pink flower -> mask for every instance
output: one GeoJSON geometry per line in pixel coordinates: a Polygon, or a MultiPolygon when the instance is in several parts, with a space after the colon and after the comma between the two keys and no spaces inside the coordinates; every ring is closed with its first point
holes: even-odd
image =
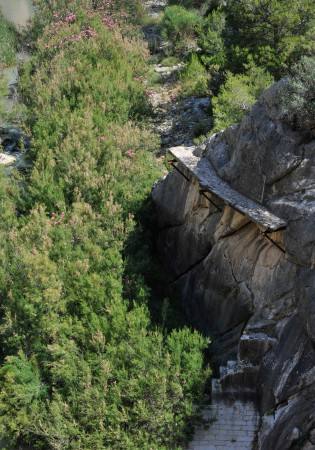
{"type": "Polygon", "coordinates": [[[76,15],[73,13],[69,13],[65,18],[65,22],[70,23],[68,24],[74,23],[76,19],[76,15]]]}
{"type": "Polygon", "coordinates": [[[97,36],[97,32],[93,29],[90,27],[86,28],[82,33],[82,35],[86,37],[87,38],[91,38],[97,36]]]}
{"type": "Polygon", "coordinates": [[[130,150],[127,150],[126,155],[130,158],[132,159],[133,157],[134,159],[135,153],[132,149],[128,149],[130,150]]]}
{"type": "Polygon", "coordinates": [[[115,23],[113,19],[109,16],[104,16],[102,19],[103,24],[109,28],[111,28],[111,29],[115,27],[115,23]]]}

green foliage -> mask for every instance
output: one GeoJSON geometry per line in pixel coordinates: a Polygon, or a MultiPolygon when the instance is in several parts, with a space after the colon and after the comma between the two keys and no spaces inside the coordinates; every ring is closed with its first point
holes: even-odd
{"type": "Polygon", "coordinates": [[[298,63],[294,66],[291,74],[286,81],[279,93],[279,100],[282,110],[282,115],[285,120],[291,124],[291,126],[310,132],[314,137],[315,133],[315,58],[305,57],[298,63]]]}
{"type": "Polygon", "coordinates": [[[160,145],[146,124],[147,97],[141,80],[146,71],[146,51],[140,39],[124,36],[100,13],[81,6],[70,19],[60,13],[45,28],[36,44],[36,51],[21,77],[21,91],[28,109],[27,125],[32,130],[31,171],[13,182],[0,177],[0,237],[1,241],[0,278],[1,311],[0,318],[1,365],[0,370],[0,435],[10,450],[22,447],[46,450],[68,450],[89,449],[102,450],[175,449],[185,444],[189,425],[198,417],[199,405],[209,373],[204,367],[203,352],[208,343],[200,335],[185,328],[168,333],[152,324],[148,309],[150,290],[144,281],[145,271],[151,271],[147,237],[142,233],[140,217],[153,183],[161,173],[161,168],[153,153],[160,145]]]}
{"type": "Polygon", "coordinates": [[[214,131],[219,131],[233,124],[240,122],[243,116],[248,112],[263,90],[272,84],[273,80],[272,76],[262,69],[252,64],[253,65],[248,66],[246,74],[242,75],[235,75],[228,72],[225,83],[221,88],[217,97],[213,98],[213,111],[215,124],[214,131]]]}
{"type": "Polygon", "coordinates": [[[300,60],[303,55],[310,56],[315,55],[315,11],[312,0],[242,0],[238,1],[230,0],[225,2],[213,0],[206,1],[172,0],[170,4],[175,5],[167,8],[163,22],[166,36],[170,39],[174,53],[186,53],[188,48],[190,53],[198,52],[199,58],[211,75],[211,90],[217,93],[219,85],[224,81],[224,73],[228,71],[234,74],[240,74],[245,72],[245,66],[253,62],[270,73],[277,79],[287,74],[294,63],[300,60]],[[189,46],[184,40],[190,41],[189,46]],[[189,38],[186,38],[186,30],[189,38]]]}
{"type": "Polygon", "coordinates": [[[16,41],[16,32],[13,26],[7,22],[0,11],[0,66],[7,66],[11,65],[15,63],[16,49],[17,42],[16,41]]]}
{"type": "Polygon", "coordinates": [[[225,8],[228,26],[226,33],[227,44],[229,48],[229,58],[231,62],[230,68],[239,70],[247,60],[247,55],[251,54],[257,64],[266,68],[278,77],[286,73],[291,64],[299,59],[303,54],[315,51],[314,40],[309,40],[312,34],[314,38],[314,28],[315,12],[313,0],[243,0],[237,1],[229,0],[225,8]]]}
{"type": "Polygon", "coordinates": [[[191,57],[190,61],[185,68],[181,75],[181,87],[182,93],[186,96],[205,96],[209,91],[208,85],[209,81],[209,76],[204,66],[201,64],[197,55],[193,54],[191,57]]]}
{"type": "Polygon", "coordinates": [[[113,26],[119,27],[120,29],[124,28],[133,33],[140,34],[138,29],[133,26],[141,24],[145,18],[145,9],[141,0],[56,0],[52,1],[40,0],[32,0],[32,3],[37,13],[33,16],[31,34],[33,40],[41,35],[46,25],[48,25],[57,17],[63,21],[70,14],[75,14],[83,9],[92,13],[98,10],[103,15],[104,21],[109,23],[113,26]]]}
{"type": "Polygon", "coordinates": [[[223,38],[223,34],[225,27],[225,14],[219,10],[215,10],[204,19],[203,31],[199,34],[198,44],[202,51],[202,55],[201,58],[206,67],[213,71],[225,67],[226,61],[226,55],[225,44],[223,38]]]}
{"type": "Polygon", "coordinates": [[[196,11],[187,9],[181,6],[175,5],[166,8],[161,25],[165,39],[170,41],[174,49],[175,53],[182,53],[192,49],[196,46],[196,39],[202,23],[202,18],[196,11]]]}
{"type": "Polygon", "coordinates": [[[180,63],[181,62],[179,58],[174,56],[171,56],[163,58],[161,62],[159,63],[163,66],[166,66],[171,67],[176,65],[180,63]]]}

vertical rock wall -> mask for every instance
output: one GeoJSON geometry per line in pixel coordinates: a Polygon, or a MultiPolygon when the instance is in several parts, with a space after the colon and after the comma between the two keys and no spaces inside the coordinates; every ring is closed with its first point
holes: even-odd
{"type": "Polygon", "coordinates": [[[171,171],[152,191],[158,214],[158,247],[160,255],[170,274],[170,285],[179,295],[192,324],[203,332],[213,337],[213,358],[216,368],[232,359],[239,362],[234,374],[222,380],[223,384],[237,383],[254,387],[257,393],[262,420],[258,438],[258,448],[264,450],[308,449],[315,448],[315,224],[315,142],[306,133],[294,131],[281,121],[275,100],[278,84],[267,91],[242,123],[210,138],[205,148],[194,150],[200,157],[209,159],[219,175],[235,189],[252,199],[262,203],[277,215],[288,222],[287,229],[270,236],[280,247],[275,245],[262,234],[259,227],[209,193],[208,197],[223,208],[221,212],[199,192],[197,180],[188,181],[176,171],[171,171]]]}

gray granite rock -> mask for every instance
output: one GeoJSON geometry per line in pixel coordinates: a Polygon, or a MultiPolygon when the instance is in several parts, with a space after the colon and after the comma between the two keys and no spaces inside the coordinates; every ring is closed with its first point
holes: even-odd
{"type": "Polygon", "coordinates": [[[262,233],[258,226],[211,194],[206,194],[222,208],[221,212],[200,195],[196,179],[188,181],[174,170],[152,190],[158,218],[158,250],[171,276],[170,284],[179,295],[192,325],[213,338],[212,352],[213,362],[219,366],[231,359],[238,359],[243,369],[238,383],[245,383],[251,376],[246,367],[258,375],[257,390],[262,418],[257,447],[261,450],[309,449],[315,447],[315,213],[315,143],[302,131],[295,131],[282,121],[276,100],[279,83],[265,92],[249,114],[241,123],[211,137],[204,146],[194,150],[195,157],[208,159],[220,177],[238,192],[259,203],[286,222],[287,226],[284,230],[268,234],[273,243],[262,233]]]}

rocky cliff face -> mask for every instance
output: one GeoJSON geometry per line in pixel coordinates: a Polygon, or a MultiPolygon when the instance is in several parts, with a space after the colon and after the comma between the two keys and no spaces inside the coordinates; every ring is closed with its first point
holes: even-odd
{"type": "Polygon", "coordinates": [[[267,208],[288,223],[287,228],[267,236],[245,216],[225,205],[223,201],[208,193],[210,201],[200,194],[198,180],[187,181],[178,171],[172,171],[153,189],[153,197],[158,213],[158,247],[161,257],[170,272],[170,285],[178,294],[193,325],[213,338],[213,362],[218,368],[230,360],[237,360],[237,367],[231,375],[221,378],[221,383],[231,385],[235,383],[256,390],[260,405],[261,421],[257,442],[258,448],[264,450],[315,449],[315,182],[315,142],[305,133],[293,130],[282,121],[275,101],[278,84],[267,91],[240,125],[232,127],[210,138],[205,146],[193,150],[199,157],[209,159],[219,175],[235,189],[252,199],[264,204],[267,208]]]}

